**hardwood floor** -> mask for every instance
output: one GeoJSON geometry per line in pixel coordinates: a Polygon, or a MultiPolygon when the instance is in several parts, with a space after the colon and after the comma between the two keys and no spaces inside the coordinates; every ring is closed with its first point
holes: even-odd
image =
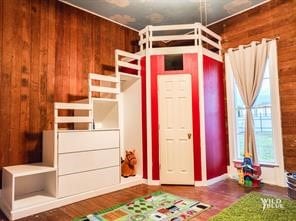
{"type": "MultiPolygon", "coordinates": [[[[89,199],[72,204],[35,215],[18,220],[21,221],[68,221],[75,217],[89,214],[90,213],[107,208],[119,203],[127,202],[133,199],[158,190],[162,190],[174,194],[188,198],[195,199],[205,203],[213,205],[213,207],[191,220],[196,221],[206,220],[210,217],[216,214],[233,203],[242,196],[251,191],[256,191],[264,193],[264,194],[276,196],[284,198],[288,198],[286,188],[268,185],[266,184],[261,188],[256,189],[246,188],[239,186],[236,181],[228,179],[207,187],[179,186],[168,185],[162,186],[148,186],[143,184],[108,194],[89,199]]],[[[0,221],[7,221],[4,215],[0,212],[0,221]]]]}

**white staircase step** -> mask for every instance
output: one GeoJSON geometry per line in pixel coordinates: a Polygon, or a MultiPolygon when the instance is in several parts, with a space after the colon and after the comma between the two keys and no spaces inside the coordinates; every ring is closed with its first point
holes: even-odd
{"type": "Polygon", "coordinates": [[[12,177],[19,177],[24,176],[37,174],[49,172],[55,171],[57,170],[53,167],[47,166],[40,163],[37,163],[33,164],[28,164],[12,166],[5,167],[3,168],[14,176],[12,177]]]}

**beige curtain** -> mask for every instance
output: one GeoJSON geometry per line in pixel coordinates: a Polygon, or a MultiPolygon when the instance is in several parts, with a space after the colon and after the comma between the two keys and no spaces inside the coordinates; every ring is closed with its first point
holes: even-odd
{"type": "Polygon", "coordinates": [[[246,110],[245,128],[244,147],[244,152],[252,155],[254,163],[258,161],[254,131],[254,123],[252,114],[251,109],[255,101],[260,90],[263,78],[266,61],[267,57],[267,53],[268,45],[264,38],[261,43],[256,42],[252,42],[249,47],[241,46],[235,50],[231,48],[228,51],[229,59],[231,64],[234,77],[236,83],[243,102],[245,106],[246,110]]]}

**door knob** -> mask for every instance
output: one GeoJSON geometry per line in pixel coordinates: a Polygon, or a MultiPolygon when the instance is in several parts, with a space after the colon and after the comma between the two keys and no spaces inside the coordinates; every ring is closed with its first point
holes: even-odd
{"type": "Polygon", "coordinates": [[[190,133],[186,134],[188,135],[188,139],[191,139],[192,134],[190,133]]]}

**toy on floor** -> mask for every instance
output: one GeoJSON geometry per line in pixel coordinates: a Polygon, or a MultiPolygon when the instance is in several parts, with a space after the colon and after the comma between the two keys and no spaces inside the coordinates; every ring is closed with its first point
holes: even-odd
{"type": "Polygon", "coordinates": [[[239,184],[249,187],[260,187],[261,181],[261,177],[260,179],[261,173],[261,169],[260,165],[256,164],[253,164],[252,160],[252,156],[250,154],[246,153],[244,157],[243,162],[235,162],[235,166],[237,169],[238,170],[239,184]]]}
{"type": "Polygon", "coordinates": [[[130,151],[126,150],[126,154],[125,161],[124,159],[121,163],[121,175],[124,177],[134,176],[136,175],[136,171],[135,166],[137,164],[137,160],[135,156],[135,150],[130,151]]]}

